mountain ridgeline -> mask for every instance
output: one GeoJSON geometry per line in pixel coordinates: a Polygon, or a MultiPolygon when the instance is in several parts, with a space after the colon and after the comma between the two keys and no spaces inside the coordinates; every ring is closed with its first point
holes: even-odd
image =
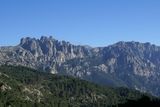
{"type": "Polygon", "coordinates": [[[160,46],[151,45],[150,43],[128,42],[119,42],[115,44],[105,47],[100,47],[94,48],[87,46],[79,46],[73,45],[68,42],[62,41],[58,41],[51,37],[45,37],[43,36],[39,39],[32,38],[26,37],[28,38],[22,38],[20,44],[16,46],[0,47],[0,64],[2,65],[6,64],[7,65],[20,65],[37,69],[42,69],[47,72],[49,72],[53,74],[68,75],[80,78],[86,80],[94,82],[100,84],[111,86],[115,86],[122,87],[120,86],[131,88],[138,90],[142,92],[147,92],[160,97],[160,83],[159,85],[160,79],[160,46]]]}

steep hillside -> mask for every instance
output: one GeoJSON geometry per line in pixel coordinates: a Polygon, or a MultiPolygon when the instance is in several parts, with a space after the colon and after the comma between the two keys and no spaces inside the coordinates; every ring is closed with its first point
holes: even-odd
{"type": "Polygon", "coordinates": [[[3,65],[3,66],[0,67],[0,107],[97,107],[118,106],[123,106],[131,102],[128,101],[135,101],[134,105],[135,104],[140,104],[136,102],[143,100],[145,98],[147,98],[148,103],[150,103],[155,106],[155,107],[160,105],[160,103],[159,99],[141,93],[137,91],[131,90],[124,88],[112,88],[99,86],[95,84],[86,81],[73,78],[65,76],[62,76],[52,75],[28,68],[3,65]]]}
{"type": "Polygon", "coordinates": [[[0,47],[0,65],[6,64],[9,65],[20,65],[29,67],[37,69],[42,69],[53,74],[58,74],[69,75],[101,84],[105,85],[116,86],[124,86],[129,88],[133,88],[140,91],[144,92],[148,92],[156,96],[160,96],[160,83],[159,85],[160,79],[160,46],[151,45],[150,43],[128,42],[119,42],[115,44],[106,47],[102,47],[92,48],[88,46],[76,46],[64,41],[58,41],[50,37],[42,37],[39,39],[32,38],[26,37],[28,38],[22,38],[20,44],[16,46],[8,47],[0,47]]]}

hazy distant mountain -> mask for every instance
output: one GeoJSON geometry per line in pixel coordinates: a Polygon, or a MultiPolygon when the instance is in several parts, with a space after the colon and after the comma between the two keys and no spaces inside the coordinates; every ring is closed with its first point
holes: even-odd
{"type": "Polygon", "coordinates": [[[155,95],[160,96],[160,83],[159,85],[160,79],[160,46],[151,45],[150,43],[128,42],[119,42],[115,44],[105,47],[92,48],[87,46],[76,46],[64,41],[58,41],[50,37],[42,37],[39,39],[32,38],[26,37],[28,38],[22,38],[20,44],[16,46],[12,47],[0,47],[0,64],[21,65],[38,69],[42,69],[48,72],[60,74],[69,75],[81,78],[87,80],[102,84],[114,86],[124,86],[136,89],[145,92],[149,92],[155,95]]]}

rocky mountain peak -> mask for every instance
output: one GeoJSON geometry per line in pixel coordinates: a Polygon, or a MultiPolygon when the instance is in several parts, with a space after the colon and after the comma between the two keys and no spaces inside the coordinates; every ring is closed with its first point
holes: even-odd
{"type": "Polygon", "coordinates": [[[130,42],[124,42],[122,41],[106,47],[98,47],[94,48],[87,46],[77,46],[65,41],[59,41],[50,36],[50,37],[43,36],[39,39],[27,37],[21,39],[20,44],[14,47],[6,47],[0,48],[0,65],[4,64],[15,65],[20,65],[29,67],[37,69],[42,69],[50,72],[55,74],[55,73],[74,76],[93,81],[97,83],[110,84],[116,84],[115,81],[121,84],[129,87],[136,88],[143,91],[147,91],[146,89],[155,94],[160,95],[160,88],[156,86],[160,81],[159,76],[160,78],[160,47],[153,45],[149,43],[141,43],[132,41],[130,42]],[[151,87],[157,87],[153,89],[151,87]]]}

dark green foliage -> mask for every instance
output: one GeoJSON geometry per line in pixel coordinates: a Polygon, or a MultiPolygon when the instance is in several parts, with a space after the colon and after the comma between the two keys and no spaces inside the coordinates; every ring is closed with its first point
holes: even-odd
{"type": "Polygon", "coordinates": [[[97,85],[86,81],[77,79],[72,77],[62,76],[53,75],[37,71],[32,69],[19,66],[17,67],[4,65],[0,67],[0,107],[9,107],[7,106],[16,107],[104,107],[109,106],[107,107],[113,106],[117,107],[118,106],[122,107],[126,105],[128,105],[134,103],[139,105],[141,102],[146,101],[149,103],[153,103],[159,105],[159,99],[155,98],[151,96],[142,94],[139,92],[134,90],[130,90],[126,88],[112,88],[100,86],[97,85]],[[150,99],[145,99],[143,98],[148,98],[150,99]]]}
{"type": "Polygon", "coordinates": [[[160,107],[160,101],[157,99],[151,99],[150,97],[146,96],[142,96],[140,99],[136,100],[129,100],[125,103],[123,104],[119,104],[118,107],[140,107],[138,106],[145,107],[160,107]]]}

